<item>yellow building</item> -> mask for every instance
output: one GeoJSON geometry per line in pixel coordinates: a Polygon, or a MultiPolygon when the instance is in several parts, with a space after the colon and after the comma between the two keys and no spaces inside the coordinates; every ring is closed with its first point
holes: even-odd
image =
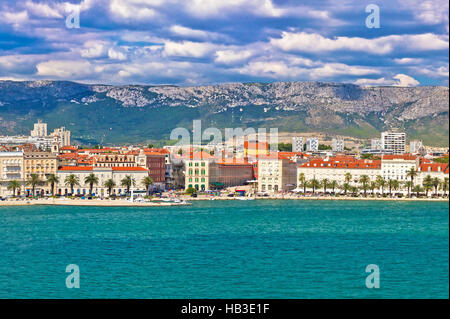
{"type": "MultiPolygon", "coordinates": [[[[58,165],[57,162],[57,155],[53,154],[49,152],[24,152],[24,177],[26,181],[32,174],[36,174],[44,183],[36,187],[36,195],[47,194],[51,194],[51,186],[46,184],[47,176],[53,174],[57,174],[58,165]]],[[[31,191],[31,187],[26,185],[26,191],[30,193],[31,191]]]]}
{"type": "Polygon", "coordinates": [[[201,159],[195,159],[191,160],[187,160],[185,163],[186,167],[185,182],[185,189],[194,188],[197,190],[210,190],[210,182],[217,169],[217,165],[209,160],[201,159]]]}

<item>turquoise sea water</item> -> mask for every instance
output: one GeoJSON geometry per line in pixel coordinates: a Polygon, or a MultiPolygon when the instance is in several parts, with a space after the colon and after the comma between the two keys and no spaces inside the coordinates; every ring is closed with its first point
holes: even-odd
{"type": "Polygon", "coordinates": [[[0,298],[449,298],[449,204],[432,202],[311,201],[278,201],[262,200],[253,202],[233,201],[195,202],[191,207],[153,208],[56,207],[0,207],[0,298]],[[368,289],[365,285],[366,274],[365,269],[368,264],[377,264],[380,269],[380,289],[368,289]],[[80,269],[80,289],[67,289],[65,283],[67,275],[65,271],[67,264],[77,264],[80,269]]]}

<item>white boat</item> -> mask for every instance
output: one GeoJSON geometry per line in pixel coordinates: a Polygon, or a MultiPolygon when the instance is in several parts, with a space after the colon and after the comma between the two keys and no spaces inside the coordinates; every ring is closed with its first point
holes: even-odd
{"type": "Polygon", "coordinates": [[[237,200],[253,200],[256,198],[248,197],[236,197],[237,200]]]}

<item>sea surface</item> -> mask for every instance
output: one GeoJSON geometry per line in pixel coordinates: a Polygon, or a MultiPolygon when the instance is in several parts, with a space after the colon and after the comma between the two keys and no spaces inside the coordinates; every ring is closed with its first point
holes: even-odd
{"type": "Polygon", "coordinates": [[[0,207],[0,298],[449,298],[449,203],[445,202],[333,201],[259,200],[255,201],[211,201],[195,202],[190,207],[154,207],[132,208],[34,206],[30,207],[0,207]],[[366,265],[378,265],[380,272],[380,288],[366,288],[366,265]],[[79,267],[80,288],[66,288],[66,266],[73,263],[79,267]]]}

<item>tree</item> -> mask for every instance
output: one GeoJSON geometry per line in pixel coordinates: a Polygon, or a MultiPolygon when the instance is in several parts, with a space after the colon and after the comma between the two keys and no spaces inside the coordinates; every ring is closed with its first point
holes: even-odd
{"type": "Polygon", "coordinates": [[[329,184],[329,180],[325,178],[325,180],[324,178],[321,182],[321,184],[324,190],[324,194],[326,194],[327,188],[329,184]]]}
{"type": "Polygon", "coordinates": [[[112,189],[117,186],[116,185],[115,181],[113,179],[109,179],[104,182],[104,186],[108,189],[108,195],[111,196],[112,190],[112,189]]]}
{"type": "Polygon", "coordinates": [[[423,188],[419,185],[417,185],[413,187],[412,191],[416,193],[416,197],[419,197],[421,192],[423,192],[423,188]]]}
{"type": "Polygon", "coordinates": [[[195,188],[191,187],[190,187],[186,189],[186,194],[191,195],[196,193],[197,191],[195,188]]]}
{"type": "Polygon", "coordinates": [[[147,177],[143,178],[142,183],[146,188],[146,193],[148,197],[149,195],[149,190],[150,186],[151,186],[154,184],[154,180],[149,176],[145,176],[147,177]]]}
{"type": "Polygon", "coordinates": [[[126,177],[121,180],[121,185],[124,187],[126,187],[127,193],[127,195],[130,191],[131,186],[134,186],[135,184],[134,180],[130,177],[132,176],[127,175],[126,177]]]}
{"type": "Polygon", "coordinates": [[[443,181],[441,186],[443,191],[443,195],[445,196],[449,186],[449,178],[447,177],[445,177],[443,181]]]}
{"type": "Polygon", "coordinates": [[[376,182],[379,188],[381,188],[382,194],[383,197],[384,195],[384,188],[386,185],[386,180],[380,175],[379,174],[376,178],[376,182]]]}
{"type": "Polygon", "coordinates": [[[343,186],[344,191],[344,195],[347,195],[347,192],[351,190],[351,185],[348,183],[344,183],[343,186]]]}
{"type": "Polygon", "coordinates": [[[17,196],[16,195],[16,190],[21,188],[21,184],[20,182],[16,180],[11,180],[13,181],[8,182],[7,187],[8,190],[12,190],[13,192],[13,197],[17,196]]]}
{"type": "Polygon", "coordinates": [[[367,193],[367,191],[369,187],[370,178],[366,175],[361,175],[359,181],[362,185],[361,189],[364,191],[364,197],[366,197],[367,193]]]}
{"type": "Polygon", "coordinates": [[[432,179],[431,184],[434,188],[435,190],[435,194],[437,197],[438,193],[438,189],[441,184],[441,182],[439,178],[436,177],[432,179]]]}
{"type": "Polygon", "coordinates": [[[371,183],[370,181],[369,188],[371,190],[371,194],[374,195],[374,192],[375,190],[378,186],[376,182],[372,181],[371,183]]]}
{"type": "Polygon", "coordinates": [[[405,181],[405,184],[404,182],[406,189],[407,187],[408,193],[408,197],[410,197],[410,192],[413,187],[413,182],[411,181],[405,181]]]}
{"type": "Polygon", "coordinates": [[[94,173],[90,173],[84,180],[84,183],[89,185],[89,194],[92,195],[93,187],[99,183],[99,179],[94,173]]]}
{"type": "Polygon", "coordinates": [[[423,182],[423,186],[425,190],[427,198],[429,192],[432,188],[432,177],[429,175],[428,175],[424,178],[423,182]]]}
{"type": "Polygon", "coordinates": [[[350,183],[352,179],[352,177],[351,173],[347,172],[345,175],[345,181],[346,183],[350,183]]]}
{"type": "Polygon", "coordinates": [[[71,191],[71,193],[69,194],[73,195],[74,191],[74,187],[80,185],[79,177],[73,174],[69,174],[65,179],[64,182],[66,186],[70,187],[71,191]]]}
{"type": "Polygon", "coordinates": [[[417,175],[418,174],[415,168],[413,167],[412,167],[407,171],[406,176],[410,178],[412,187],[414,186],[414,179],[417,175]]]}
{"type": "Polygon", "coordinates": [[[43,182],[39,177],[37,174],[31,174],[27,180],[25,184],[32,187],[32,195],[34,198],[35,194],[35,190],[36,186],[44,184],[43,183],[43,182]]]}
{"type": "Polygon", "coordinates": [[[307,182],[305,176],[305,174],[304,173],[300,173],[299,176],[299,182],[301,187],[302,185],[304,192],[305,195],[306,193],[307,182]]]}
{"type": "Polygon", "coordinates": [[[357,196],[357,194],[359,190],[357,186],[351,186],[352,197],[353,196],[357,196]]]}
{"type": "Polygon", "coordinates": [[[330,182],[329,187],[333,188],[332,189],[332,192],[335,193],[335,189],[339,186],[338,185],[337,181],[334,180],[330,182]]]}
{"type": "Polygon", "coordinates": [[[51,174],[47,176],[47,183],[50,184],[51,188],[51,192],[54,197],[55,193],[55,185],[58,184],[60,179],[55,174],[51,174]]]}
{"type": "Polygon", "coordinates": [[[320,182],[316,179],[314,178],[308,183],[310,188],[312,188],[313,192],[314,195],[315,193],[316,188],[320,187],[320,182]]]}

